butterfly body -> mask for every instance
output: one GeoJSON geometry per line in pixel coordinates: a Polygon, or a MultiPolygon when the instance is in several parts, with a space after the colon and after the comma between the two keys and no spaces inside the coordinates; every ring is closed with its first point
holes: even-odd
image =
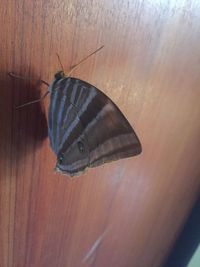
{"type": "Polygon", "coordinates": [[[86,82],[76,78],[66,77],[61,71],[55,75],[55,79],[49,87],[50,97],[50,102],[48,116],[48,132],[51,146],[57,157],[56,170],[71,176],[77,175],[83,172],[88,168],[97,166],[105,163],[123,158],[134,156],[140,153],[142,149],[138,138],[133,129],[118,107],[113,103],[111,99],[98,89],[86,82]]]}

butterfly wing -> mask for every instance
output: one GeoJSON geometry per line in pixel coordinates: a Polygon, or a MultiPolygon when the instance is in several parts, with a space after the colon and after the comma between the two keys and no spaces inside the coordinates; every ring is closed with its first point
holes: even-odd
{"type": "Polygon", "coordinates": [[[81,80],[74,78],[64,78],[56,82],[51,93],[51,99],[49,111],[49,134],[51,145],[58,158],[57,169],[67,173],[72,176],[83,171],[88,167],[94,167],[104,163],[136,155],[142,152],[141,145],[137,136],[129,123],[117,106],[103,93],[95,87],[81,80]],[[60,162],[58,160],[62,158],[60,162]]]}

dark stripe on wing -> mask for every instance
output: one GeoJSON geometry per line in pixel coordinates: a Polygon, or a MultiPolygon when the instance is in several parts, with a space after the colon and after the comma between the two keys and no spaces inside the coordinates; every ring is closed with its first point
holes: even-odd
{"type": "Polygon", "coordinates": [[[133,146],[134,145],[127,145],[122,148],[116,149],[109,153],[101,155],[101,156],[90,163],[90,167],[93,167],[106,163],[120,159],[125,158],[131,157],[137,155],[141,153],[141,146],[137,145],[133,146]]]}
{"type": "MultiPolygon", "coordinates": [[[[91,151],[90,156],[91,162],[93,162],[95,161],[102,156],[104,156],[108,155],[108,159],[110,160],[114,160],[113,159],[109,159],[109,154],[113,152],[115,150],[123,149],[125,147],[130,146],[130,154],[131,152],[133,156],[134,155],[139,152],[137,148],[140,148],[140,153],[141,151],[141,146],[134,134],[135,133],[127,133],[125,134],[121,134],[117,136],[111,136],[109,139],[102,143],[98,145],[91,151]]],[[[125,151],[128,153],[129,153],[129,151],[125,151]]]]}

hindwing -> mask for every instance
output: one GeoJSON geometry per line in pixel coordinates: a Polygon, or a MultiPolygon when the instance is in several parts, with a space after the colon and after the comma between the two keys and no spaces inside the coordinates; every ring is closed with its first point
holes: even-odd
{"type": "Polygon", "coordinates": [[[52,149],[56,154],[58,159],[56,169],[72,176],[84,171],[88,167],[94,167],[111,161],[133,156],[141,153],[142,148],[139,140],[133,129],[118,107],[113,103],[111,99],[98,89],[90,84],[79,79],[67,77],[54,82],[51,87],[51,95],[48,118],[49,136],[52,149]]]}

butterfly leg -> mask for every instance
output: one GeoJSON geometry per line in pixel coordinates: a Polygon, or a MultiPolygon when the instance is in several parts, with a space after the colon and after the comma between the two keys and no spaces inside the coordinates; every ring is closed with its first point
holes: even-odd
{"type": "Polygon", "coordinates": [[[36,103],[37,103],[43,100],[50,92],[48,91],[46,91],[40,98],[29,102],[23,104],[15,107],[15,109],[19,109],[26,106],[36,103]]]}
{"type": "MultiPolygon", "coordinates": [[[[23,104],[16,107],[14,108],[19,109],[26,106],[42,101],[49,93],[49,91],[46,91],[40,98],[29,102],[23,104]]],[[[11,72],[9,72],[8,75],[13,78],[20,79],[36,80],[38,79],[30,77],[25,77],[17,75],[11,72]]],[[[49,84],[45,81],[41,79],[40,82],[44,84],[49,87],[49,84]]]]}
{"type": "MultiPolygon", "coordinates": [[[[9,72],[8,75],[13,78],[19,79],[30,80],[39,80],[37,78],[29,77],[20,76],[15,74],[16,73],[9,72]]],[[[49,86],[49,84],[45,81],[41,79],[40,78],[40,82],[41,82],[47,86],[49,86]]]]}

